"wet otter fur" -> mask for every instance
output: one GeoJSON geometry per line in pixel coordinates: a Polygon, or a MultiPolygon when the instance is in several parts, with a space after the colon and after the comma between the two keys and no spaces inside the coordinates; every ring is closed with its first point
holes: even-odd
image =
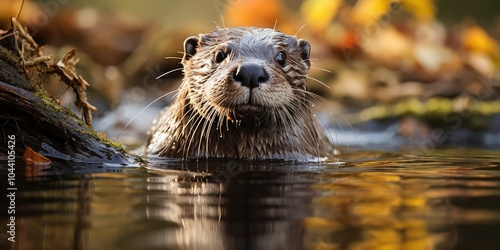
{"type": "Polygon", "coordinates": [[[310,46],[307,41],[283,34],[273,29],[246,27],[218,29],[210,33],[187,38],[184,43],[184,55],[182,61],[184,69],[184,77],[175,101],[171,106],[164,109],[154,122],[149,134],[146,149],[146,154],[164,157],[188,159],[195,158],[225,158],[257,160],[261,159],[308,160],[332,156],[334,149],[324,132],[318,125],[316,119],[310,109],[312,93],[308,92],[306,86],[307,74],[310,67],[310,46]]]}

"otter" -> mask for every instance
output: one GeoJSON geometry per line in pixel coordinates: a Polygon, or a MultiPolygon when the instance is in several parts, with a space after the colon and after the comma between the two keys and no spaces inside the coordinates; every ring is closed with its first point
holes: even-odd
{"type": "Polygon", "coordinates": [[[197,158],[223,158],[257,160],[275,159],[304,161],[324,158],[332,155],[335,150],[325,133],[319,126],[310,108],[312,93],[307,91],[306,85],[307,75],[311,66],[310,57],[310,44],[305,40],[284,34],[273,29],[248,27],[220,28],[210,33],[189,37],[185,41],[182,61],[184,76],[176,98],[172,105],[164,109],[154,121],[148,135],[146,154],[155,156],[186,159],[197,158]]]}

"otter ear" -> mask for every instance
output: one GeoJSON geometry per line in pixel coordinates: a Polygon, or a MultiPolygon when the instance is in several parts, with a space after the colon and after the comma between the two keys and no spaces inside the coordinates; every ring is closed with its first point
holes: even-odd
{"type": "Polygon", "coordinates": [[[305,62],[308,67],[308,69],[311,65],[310,60],[310,53],[311,47],[309,43],[305,40],[303,39],[299,39],[298,42],[299,48],[300,46],[301,51],[300,55],[302,60],[305,62]]]}
{"type": "Polygon", "coordinates": [[[195,55],[199,42],[200,38],[196,36],[190,36],[192,37],[188,37],[184,42],[184,51],[183,62],[188,60],[193,56],[195,55]]]}

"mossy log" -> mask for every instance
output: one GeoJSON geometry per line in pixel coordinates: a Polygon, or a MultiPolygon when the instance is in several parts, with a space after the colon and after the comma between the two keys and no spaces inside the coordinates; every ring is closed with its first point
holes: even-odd
{"type": "Polygon", "coordinates": [[[27,77],[24,71],[7,49],[0,46],[0,114],[1,134],[5,151],[9,134],[16,136],[16,153],[21,156],[26,146],[28,146],[47,157],[78,162],[93,162],[119,164],[139,163],[140,158],[128,153],[122,148],[102,138],[90,127],[67,108],[60,105],[44,91],[38,88],[33,82],[37,82],[41,80],[27,77]]]}

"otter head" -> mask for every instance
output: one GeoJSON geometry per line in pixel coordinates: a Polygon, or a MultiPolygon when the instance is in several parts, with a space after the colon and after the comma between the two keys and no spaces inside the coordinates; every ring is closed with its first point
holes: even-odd
{"type": "Polygon", "coordinates": [[[306,76],[310,66],[310,46],[307,41],[283,34],[272,29],[250,28],[233,28],[229,29],[219,29],[211,33],[187,38],[184,43],[184,56],[182,62],[185,74],[183,85],[188,91],[186,97],[193,110],[207,119],[212,120],[217,116],[226,117],[232,120],[264,120],[273,114],[281,114],[280,110],[287,109],[292,111],[302,109],[306,99],[306,76]]]}

